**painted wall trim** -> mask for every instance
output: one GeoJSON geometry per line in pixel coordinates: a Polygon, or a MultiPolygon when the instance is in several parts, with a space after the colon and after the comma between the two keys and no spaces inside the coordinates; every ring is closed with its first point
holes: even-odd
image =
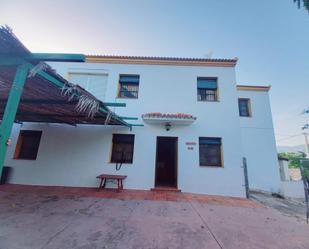
{"type": "Polygon", "coordinates": [[[239,58],[229,59],[218,59],[196,58],[184,58],[162,57],[153,57],[131,56],[118,56],[96,55],[86,55],[86,62],[93,63],[100,63],[123,64],[134,64],[157,65],[168,65],[191,66],[202,66],[225,67],[235,67],[239,58]]]}
{"type": "Polygon", "coordinates": [[[270,90],[271,86],[251,86],[241,85],[237,85],[237,90],[242,91],[257,91],[268,92],[270,90]]]}

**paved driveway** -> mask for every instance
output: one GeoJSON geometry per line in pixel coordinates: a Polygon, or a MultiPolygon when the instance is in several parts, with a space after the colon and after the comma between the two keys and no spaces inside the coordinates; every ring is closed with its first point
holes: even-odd
{"type": "Polygon", "coordinates": [[[49,249],[53,248],[62,249],[78,248],[82,249],[101,248],[145,248],[149,249],[186,248],[194,249],[208,248],[212,249],[221,248],[251,248],[277,248],[284,249],[309,248],[309,226],[299,222],[295,219],[284,216],[272,209],[266,208],[258,204],[254,205],[237,205],[237,201],[224,203],[211,202],[189,200],[185,201],[127,200],[108,198],[68,196],[60,195],[45,195],[47,194],[0,191],[0,249],[49,249]]]}
{"type": "Polygon", "coordinates": [[[286,216],[292,217],[296,219],[300,222],[306,223],[306,207],[305,198],[283,198],[276,196],[263,192],[257,192],[255,191],[250,193],[250,198],[259,202],[264,205],[272,208],[277,210],[281,213],[286,216]]]}

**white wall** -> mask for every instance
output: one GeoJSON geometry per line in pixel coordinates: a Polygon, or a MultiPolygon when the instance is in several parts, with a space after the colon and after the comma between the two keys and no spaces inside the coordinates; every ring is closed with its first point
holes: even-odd
{"type": "Polygon", "coordinates": [[[246,91],[238,91],[238,96],[241,98],[250,98],[251,102],[252,117],[240,117],[241,133],[243,151],[244,155],[247,159],[249,186],[252,189],[262,190],[272,192],[278,192],[280,188],[280,175],[273,126],[268,92],[246,91]]]}
{"type": "MultiPolygon", "coordinates": [[[[242,166],[242,152],[241,135],[247,134],[254,137],[243,139],[243,144],[248,145],[246,139],[252,142],[252,138],[257,138],[258,147],[262,148],[264,142],[270,140],[270,147],[271,151],[265,150],[266,155],[264,159],[251,155],[251,149],[247,149],[250,176],[251,166],[261,165],[265,168],[267,163],[272,173],[273,153],[272,141],[273,131],[261,133],[262,139],[255,133],[244,129],[240,130],[234,68],[178,66],[102,64],[96,63],[81,64],[77,63],[53,63],[52,66],[65,77],[70,68],[103,71],[108,74],[107,87],[105,98],[107,102],[127,102],[127,108],[111,108],[121,115],[139,117],[139,120],[130,123],[142,123],[141,114],[149,112],[176,113],[181,112],[197,116],[196,122],[188,126],[172,127],[170,131],[166,131],[163,126],[146,124],[142,127],[134,127],[131,133],[128,128],[107,128],[94,126],[86,127],[75,127],[55,125],[38,125],[24,124],[23,129],[39,129],[43,131],[38,157],[36,161],[14,160],[12,158],[18,133],[18,125],[14,128],[13,143],[9,150],[6,164],[15,168],[11,183],[76,186],[96,186],[98,181],[94,178],[100,173],[115,173],[115,165],[109,163],[112,133],[130,133],[135,134],[135,140],[133,164],[124,165],[117,174],[129,175],[125,182],[125,188],[138,189],[149,189],[154,187],[156,136],[178,136],[178,188],[185,192],[202,193],[245,197],[244,178],[242,166]],[[222,137],[224,168],[199,167],[198,140],[200,136],[211,137],[222,137]],[[198,102],[196,81],[198,76],[218,77],[220,102],[198,102]],[[140,74],[139,99],[116,99],[119,74],[140,74]],[[197,142],[192,151],[187,149],[186,142],[197,142]],[[252,163],[255,159],[259,161],[252,163]]],[[[262,184],[259,179],[256,184],[250,177],[252,184],[257,185],[262,184]]],[[[264,183],[273,186],[266,178],[264,183]]]]}
{"type": "Polygon", "coordinates": [[[278,159],[279,168],[280,176],[281,181],[289,181],[290,179],[288,164],[288,160],[278,159]]]}
{"type": "Polygon", "coordinates": [[[278,162],[279,162],[281,180],[280,185],[280,195],[281,193],[284,197],[295,198],[304,198],[304,185],[302,180],[293,181],[289,173],[288,162],[288,160],[280,160],[279,158],[278,162]]]}
{"type": "Polygon", "coordinates": [[[304,185],[302,181],[282,181],[281,184],[280,192],[283,196],[291,198],[303,198],[305,197],[304,190],[304,185]]]}

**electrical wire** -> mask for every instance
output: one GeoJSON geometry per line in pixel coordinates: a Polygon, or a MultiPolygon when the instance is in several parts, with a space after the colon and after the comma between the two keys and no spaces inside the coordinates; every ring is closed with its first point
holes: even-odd
{"type": "Polygon", "coordinates": [[[284,138],[276,140],[278,141],[286,140],[299,136],[301,136],[303,134],[297,134],[284,138]]]}

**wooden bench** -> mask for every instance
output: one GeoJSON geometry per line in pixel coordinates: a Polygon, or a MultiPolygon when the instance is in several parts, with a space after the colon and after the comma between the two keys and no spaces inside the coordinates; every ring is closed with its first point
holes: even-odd
{"type": "Polygon", "coordinates": [[[106,174],[102,174],[96,177],[96,178],[100,179],[100,184],[98,190],[98,192],[101,188],[105,188],[107,179],[108,180],[116,180],[117,182],[117,191],[120,192],[123,188],[123,180],[128,176],[120,175],[112,175],[106,174]]]}

